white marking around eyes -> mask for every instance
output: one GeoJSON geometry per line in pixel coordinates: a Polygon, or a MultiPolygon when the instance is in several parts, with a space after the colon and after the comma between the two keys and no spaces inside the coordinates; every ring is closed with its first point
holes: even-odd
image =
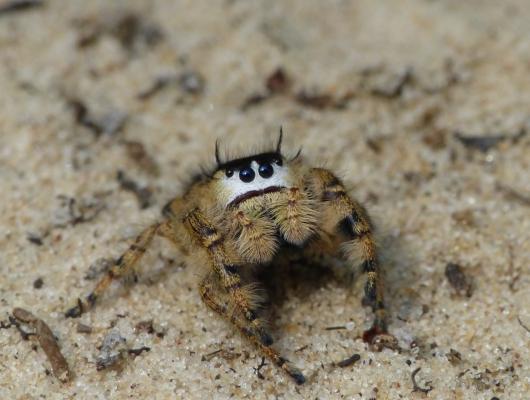
{"type": "Polygon", "coordinates": [[[234,171],[234,174],[230,177],[224,176],[221,184],[228,193],[228,200],[226,204],[228,204],[239,196],[250,191],[261,190],[273,186],[289,186],[288,172],[288,168],[284,166],[280,166],[275,163],[272,164],[274,171],[273,175],[269,178],[264,178],[259,175],[258,170],[259,166],[256,161],[252,161],[251,166],[255,173],[255,177],[253,181],[246,183],[240,180],[239,175],[239,171],[234,171]]]}

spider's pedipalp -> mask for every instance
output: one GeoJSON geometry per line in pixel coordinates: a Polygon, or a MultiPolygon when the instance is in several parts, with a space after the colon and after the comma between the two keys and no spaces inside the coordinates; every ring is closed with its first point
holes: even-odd
{"type": "Polygon", "coordinates": [[[301,246],[314,234],[317,226],[318,214],[314,203],[307,195],[304,191],[297,187],[293,187],[283,190],[283,195],[277,201],[273,202],[270,208],[275,222],[283,238],[289,243],[301,246]]]}
{"type": "Polygon", "coordinates": [[[261,264],[270,262],[278,250],[279,242],[276,236],[276,228],[272,221],[247,214],[243,210],[238,210],[233,213],[232,221],[234,234],[237,238],[235,244],[241,257],[248,263],[261,264]]]}

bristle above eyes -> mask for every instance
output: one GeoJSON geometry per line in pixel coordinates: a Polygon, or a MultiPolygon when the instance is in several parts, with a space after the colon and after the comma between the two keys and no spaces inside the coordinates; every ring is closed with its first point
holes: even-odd
{"type": "MultiPolygon", "coordinates": [[[[272,140],[268,139],[260,140],[261,144],[257,144],[250,147],[243,147],[239,142],[233,146],[229,145],[222,145],[220,138],[215,143],[215,159],[219,170],[223,166],[235,160],[250,158],[262,154],[279,154],[281,159],[283,136],[283,130],[281,126],[278,137],[272,140]]],[[[270,135],[266,135],[270,139],[270,135]]]]}

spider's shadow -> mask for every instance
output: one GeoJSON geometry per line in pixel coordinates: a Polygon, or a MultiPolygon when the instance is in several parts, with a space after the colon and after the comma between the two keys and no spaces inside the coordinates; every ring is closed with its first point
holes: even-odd
{"type": "Polygon", "coordinates": [[[337,281],[336,277],[332,269],[308,259],[301,258],[287,265],[283,263],[275,263],[260,269],[256,275],[257,279],[263,286],[267,292],[268,305],[272,307],[272,311],[277,312],[292,294],[301,299],[307,299],[314,292],[320,288],[337,281]]]}
{"type": "MultiPolygon", "coordinates": [[[[257,270],[255,276],[267,293],[267,301],[265,305],[267,312],[264,316],[271,322],[272,328],[276,330],[273,322],[281,315],[285,318],[286,309],[285,304],[290,298],[295,297],[303,301],[308,299],[321,288],[333,286],[347,290],[355,291],[354,295],[358,296],[359,308],[363,302],[364,292],[363,288],[365,277],[359,266],[354,268],[349,275],[339,269],[320,264],[304,256],[303,251],[295,250],[296,254],[293,261],[292,257],[287,258],[279,257],[280,261],[264,267],[257,270]],[[358,285],[358,280],[363,283],[358,285]]],[[[392,330],[392,322],[396,317],[401,307],[406,303],[408,307],[418,306],[419,299],[404,296],[403,292],[412,287],[417,280],[417,275],[410,266],[414,265],[418,262],[399,238],[389,235],[383,236],[379,235],[379,249],[380,263],[384,271],[385,302],[388,312],[390,331],[392,330]]],[[[367,307],[367,313],[372,314],[367,307]]],[[[356,307],[352,303],[351,307],[356,307]]]]}
{"type": "Polygon", "coordinates": [[[270,265],[261,268],[255,273],[255,278],[267,293],[266,302],[264,305],[264,315],[270,324],[273,331],[277,331],[274,321],[278,321],[282,316],[285,320],[286,313],[290,312],[285,305],[288,301],[294,297],[303,302],[308,301],[310,297],[316,293],[320,288],[332,286],[344,286],[338,278],[337,270],[329,267],[328,265],[321,264],[305,256],[302,250],[288,249],[287,252],[293,252],[289,256],[281,255],[270,265]]]}

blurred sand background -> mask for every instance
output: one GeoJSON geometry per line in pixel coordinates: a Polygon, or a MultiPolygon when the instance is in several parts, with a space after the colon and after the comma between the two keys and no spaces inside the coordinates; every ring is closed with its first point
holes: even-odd
{"type": "Polygon", "coordinates": [[[528,399],[530,394],[530,279],[530,1],[522,0],[295,1],[38,1],[24,9],[5,8],[10,1],[0,0],[0,321],[0,399],[246,398],[251,399],[528,399]],[[301,145],[308,162],[335,169],[375,218],[386,271],[391,331],[399,339],[400,349],[372,352],[359,336],[370,323],[371,313],[360,306],[362,278],[351,289],[330,279],[287,278],[284,301],[278,302],[272,325],[278,348],[303,369],[309,381],[299,388],[269,363],[258,370],[262,355],[202,304],[196,289],[197,274],[174,249],[160,239],[145,257],[135,287],[114,290],[95,309],[78,320],[66,320],[62,314],[75,298],[91,289],[103,258],[118,257],[138,231],[158,218],[161,207],[181,190],[182,184],[203,160],[212,160],[214,140],[257,142],[276,135],[281,124],[286,132],[286,148],[295,151],[301,145]],[[24,307],[46,321],[52,329],[75,376],[71,383],[61,384],[50,372],[50,364],[34,339],[25,340],[7,321],[13,307],[24,307]],[[151,348],[138,355],[128,355],[118,366],[98,371],[95,364],[103,338],[113,330],[125,339],[127,349],[151,348]],[[472,286],[457,291],[444,274],[448,263],[458,264],[472,286]],[[332,364],[358,353],[361,360],[345,369],[332,364]],[[429,393],[414,390],[411,373],[418,368],[417,384],[429,393]],[[79,332],[79,322],[91,328],[91,333],[79,332]]]}

